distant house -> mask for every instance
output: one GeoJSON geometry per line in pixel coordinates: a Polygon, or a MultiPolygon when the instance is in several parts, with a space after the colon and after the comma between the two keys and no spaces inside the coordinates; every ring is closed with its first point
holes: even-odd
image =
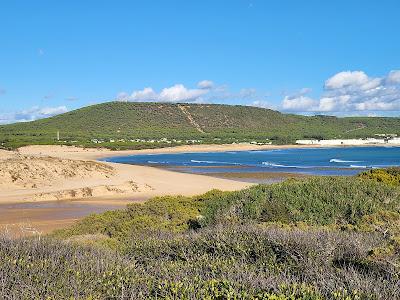
{"type": "Polygon", "coordinates": [[[375,138],[353,139],[342,139],[320,140],[298,140],[297,139],[296,144],[307,145],[324,145],[328,146],[345,145],[366,145],[389,144],[400,144],[400,138],[389,138],[385,137],[380,139],[375,138]]]}

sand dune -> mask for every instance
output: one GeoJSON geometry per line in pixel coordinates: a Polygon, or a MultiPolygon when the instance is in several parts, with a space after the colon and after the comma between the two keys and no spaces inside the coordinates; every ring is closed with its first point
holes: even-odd
{"type": "MultiPolygon", "coordinates": [[[[118,199],[127,200],[145,199],[150,197],[171,194],[193,195],[205,192],[212,189],[231,190],[239,189],[249,186],[249,184],[231,180],[214,178],[200,175],[178,173],[150,167],[98,162],[94,159],[105,156],[122,155],[121,152],[99,149],[85,149],[77,147],[55,146],[28,146],[13,152],[5,151],[0,151],[0,194],[0,203],[10,203],[81,199],[106,201],[118,199]]],[[[133,154],[139,151],[128,151],[133,154]]]]}
{"type": "Polygon", "coordinates": [[[32,189],[41,187],[50,186],[57,181],[80,178],[80,179],[91,178],[110,178],[115,174],[115,170],[110,166],[92,161],[85,161],[64,159],[49,157],[41,157],[17,155],[1,160],[0,175],[1,180],[0,185],[4,189],[27,188],[32,189]]]}
{"type": "MultiPolygon", "coordinates": [[[[127,203],[140,202],[155,196],[170,195],[194,195],[203,193],[212,189],[229,190],[241,189],[251,185],[247,183],[199,175],[179,173],[151,167],[98,162],[95,160],[101,157],[163,151],[185,152],[190,151],[212,151],[211,148],[179,148],[138,151],[128,151],[120,152],[101,149],[85,149],[76,147],[56,146],[30,146],[22,148],[17,151],[8,151],[0,150],[0,229],[24,235],[43,233],[67,226],[86,215],[91,213],[124,207],[127,203]]],[[[216,147],[222,151],[223,147],[216,147]]]]}

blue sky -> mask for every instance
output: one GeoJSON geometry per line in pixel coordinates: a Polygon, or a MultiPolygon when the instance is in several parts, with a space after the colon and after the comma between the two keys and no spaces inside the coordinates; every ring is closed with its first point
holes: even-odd
{"type": "Polygon", "coordinates": [[[211,102],[261,106],[288,112],[307,114],[321,113],[335,115],[377,115],[400,116],[400,42],[399,25],[400,2],[387,0],[375,1],[298,1],[294,0],[168,1],[36,1],[2,0],[0,6],[0,123],[28,120],[44,117],[91,104],[117,99],[123,101],[211,102]]]}

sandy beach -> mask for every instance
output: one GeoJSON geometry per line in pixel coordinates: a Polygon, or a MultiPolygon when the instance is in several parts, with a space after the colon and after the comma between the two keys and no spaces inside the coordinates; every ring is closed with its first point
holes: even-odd
{"type": "Polygon", "coordinates": [[[181,195],[190,196],[200,194],[213,189],[228,191],[243,189],[255,183],[242,181],[236,176],[208,176],[175,172],[155,167],[121,164],[106,162],[99,162],[98,159],[107,157],[142,154],[201,152],[241,151],[298,148],[314,148],[320,146],[312,145],[269,145],[231,144],[229,145],[203,145],[183,146],[157,149],[114,151],[106,149],[98,149],[67,146],[39,145],[23,147],[15,151],[0,150],[0,227],[30,231],[46,232],[69,225],[86,215],[112,209],[123,208],[127,203],[144,201],[155,196],[172,195],[181,195]]]}
{"type": "Polygon", "coordinates": [[[10,151],[0,150],[0,195],[0,227],[11,231],[36,232],[46,232],[69,225],[87,214],[100,212],[111,209],[122,208],[128,203],[135,202],[141,202],[155,196],[170,195],[184,195],[189,196],[203,193],[212,189],[229,190],[237,190],[248,187],[252,183],[200,175],[179,173],[152,167],[120,164],[95,161],[100,158],[133,154],[195,152],[268,149],[276,149],[278,146],[232,145],[201,145],[158,149],[126,151],[112,151],[105,149],[86,149],[77,147],[59,146],[30,146],[21,148],[16,151],[10,151]]]}
{"type": "Polygon", "coordinates": [[[250,145],[212,145],[210,146],[188,146],[171,148],[130,151],[112,151],[105,149],[86,149],[77,147],[59,146],[30,146],[21,148],[16,152],[4,151],[0,152],[0,160],[2,164],[0,171],[1,182],[0,187],[1,194],[0,204],[11,203],[32,202],[79,199],[106,200],[146,198],[164,195],[194,195],[205,192],[211,189],[232,190],[244,188],[249,185],[237,181],[218,179],[212,177],[190,174],[186,174],[145,166],[128,165],[105,162],[98,162],[97,159],[107,157],[138,154],[218,151],[266,149],[265,147],[250,145]]]}
{"type": "MultiPolygon", "coordinates": [[[[259,150],[287,149],[298,148],[311,148],[324,147],[317,145],[256,145],[245,143],[241,144],[201,145],[186,145],[171,147],[151,149],[133,150],[127,150],[115,151],[103,148],[84,148],[67,146],[37,145],[23,147],[18,150],[18,153],[25,155],[46,156],[50,156],[71,159],[81,159],[94,160],[107,157],[141,154],[151,154],[174,153],[206,152],[244,151],[259,150]]],[[[9,151],[2,151],[6,154],[10,155],[9,151]]],[[[0,159],[2,154],[0,153],[0,159]]]]}

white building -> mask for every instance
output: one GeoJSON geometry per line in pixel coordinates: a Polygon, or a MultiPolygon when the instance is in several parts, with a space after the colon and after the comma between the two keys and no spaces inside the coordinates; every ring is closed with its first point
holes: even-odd
{"type": "Polygon", "coordinates": [[[328,146],[349,145],[378,145],[382,144],[383,145],[387,144],[394,145],[400,145],[400,138],[382,139],[371,138],[367,138],[365,139],[342,139],[320,140],[298,140],[297,139],[296,144],[305,145],[324,145],[328,146]]]}

